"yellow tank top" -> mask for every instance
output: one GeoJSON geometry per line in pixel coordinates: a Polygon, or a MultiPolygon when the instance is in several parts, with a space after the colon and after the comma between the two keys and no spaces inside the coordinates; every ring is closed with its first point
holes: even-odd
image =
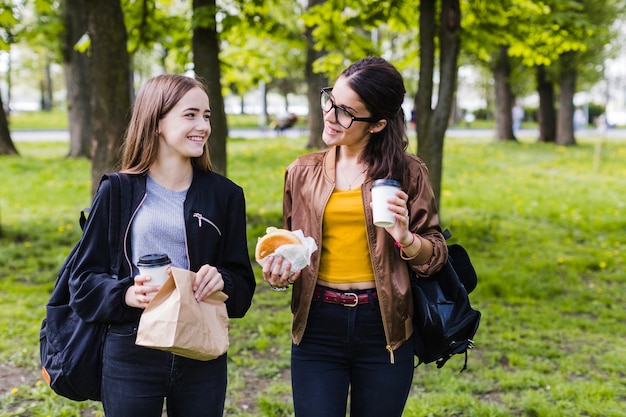
{"type": "Polygon", "coordinates": [[[333,283],[350,283],[374,281],[374,274],[370,257],[366,231],[365,217],[361,192],[361,187],[351,190],[334,190],[325,209],[322,226],[322,235],[321,256],[319,272],[319,279],[333,283]]]}

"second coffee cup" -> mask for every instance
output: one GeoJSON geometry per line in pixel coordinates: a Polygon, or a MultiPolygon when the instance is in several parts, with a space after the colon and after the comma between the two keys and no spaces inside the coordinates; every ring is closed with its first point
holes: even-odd
{"type": "Polygon", "coordinates": [[[167,268],[172,264],[167,254],[158,253],[156,254],[148,254],[140,257],[137,265],[140,275],[147,275],[151,277],[151,281],[145,283],[146,285],[157,286],[163,285],[166,281],[168,277],[167,268]]]}

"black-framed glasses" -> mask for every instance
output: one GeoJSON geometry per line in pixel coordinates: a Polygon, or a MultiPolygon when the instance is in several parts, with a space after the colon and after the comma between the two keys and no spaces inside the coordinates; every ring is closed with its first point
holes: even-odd
{"type": "Polygon", "coordinates": [[[321,108],[326,113],[330,112],[334,107],[336,121],[340,126],[346,129],[350,128],[350,127],[354,121],[365,122],[375,122],[379,120],[378,118],[370,117],[356,117],[343,107],[336,105],[331,95],[332,87],[328,87],[321,89],[321,108]]]}

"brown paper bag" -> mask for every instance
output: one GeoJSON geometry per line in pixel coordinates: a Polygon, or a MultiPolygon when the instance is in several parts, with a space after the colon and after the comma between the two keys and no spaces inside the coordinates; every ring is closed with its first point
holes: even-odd
{"type": "Polygon", "coordinates": [[[209,360],[214,359],[226,352],[229,346],[228,327],[228,317],[225,302],[228,296],[222,292],[215,293],[201,302],[195,300],[192,288],[195,276],[194,272],[172,267],[169,272],[169,278],[142,313],[139,324],[136,341],[137,345],[169,351],[178,355],[197,360],[209,360]]]}

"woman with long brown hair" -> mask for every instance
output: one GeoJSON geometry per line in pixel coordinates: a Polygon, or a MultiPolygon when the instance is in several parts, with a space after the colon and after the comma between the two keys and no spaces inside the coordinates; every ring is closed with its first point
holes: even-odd
{"type": "Polygon", "coordinates": [[[405,90],[401,74],[383,58],[370,57],[355,62],[341,73],[332,87],[321,89],[321,104],[324,115],[323,141],[330,147],[322,151],[302,156],[288,166],[285,177],[283,207],[283,227],[290,230],[302,230],[303,234],[314,238],[319,250],[313,253],[310,265],[300,271],[291,271],[290,264],[280,273],[284,258],[266,262],[263,268],[264,279],[274,288],[292,286],[292,383],[296,417],[345,417],[349,398],[351,417],[401,417],[411,386],[414,368],[412,313],[409,268],[419,275],[426,276],[438,270],[447,260],[447,248],[441,230],[434,196],[425,164],[415,156],[407,153],[406,125],[402,106],[405,90]],[[371,186],[376,179],[396,180],[402,188],[386,201],[395,221],[392,226],[380,227],[373,225],[371,186]]]}
{"type": "Polygon", "coordinates": [[[111,187],[108,181],[103,181],[94,200],[73,273],[76,278],[71,284],[72,306],[84,320],[109,324],[103,355],[102,400],[107,417],[161,417],[165,398],[169,417],[219,417],[223,415],[227,378],[227,354],[210,361],[188,359],[168,352],[135,345],[139,317],[160,286],[151,284],[151,276],[140,274],[137,266],[140,256],[164,252],[175,267],[191,270],[197,274],[192,289],[198,302],[218,290],[229,296],[225,304],[230,318],[242,317],[250,306],[255,287],[255,281],[247,248],[245,202],[243,190],[230,180],[212,171],[209,156],[208,140],[211,132],[209,99],[205,86],[198,80],[182,75],[160,75],[149,80],[138,93],[125,139],[122,173],[129,177],[131,190],[123,197],[130,199],[131,215],[123,234],[124,260],[118,276],[110,275],[109,218],[111,187]]]}

